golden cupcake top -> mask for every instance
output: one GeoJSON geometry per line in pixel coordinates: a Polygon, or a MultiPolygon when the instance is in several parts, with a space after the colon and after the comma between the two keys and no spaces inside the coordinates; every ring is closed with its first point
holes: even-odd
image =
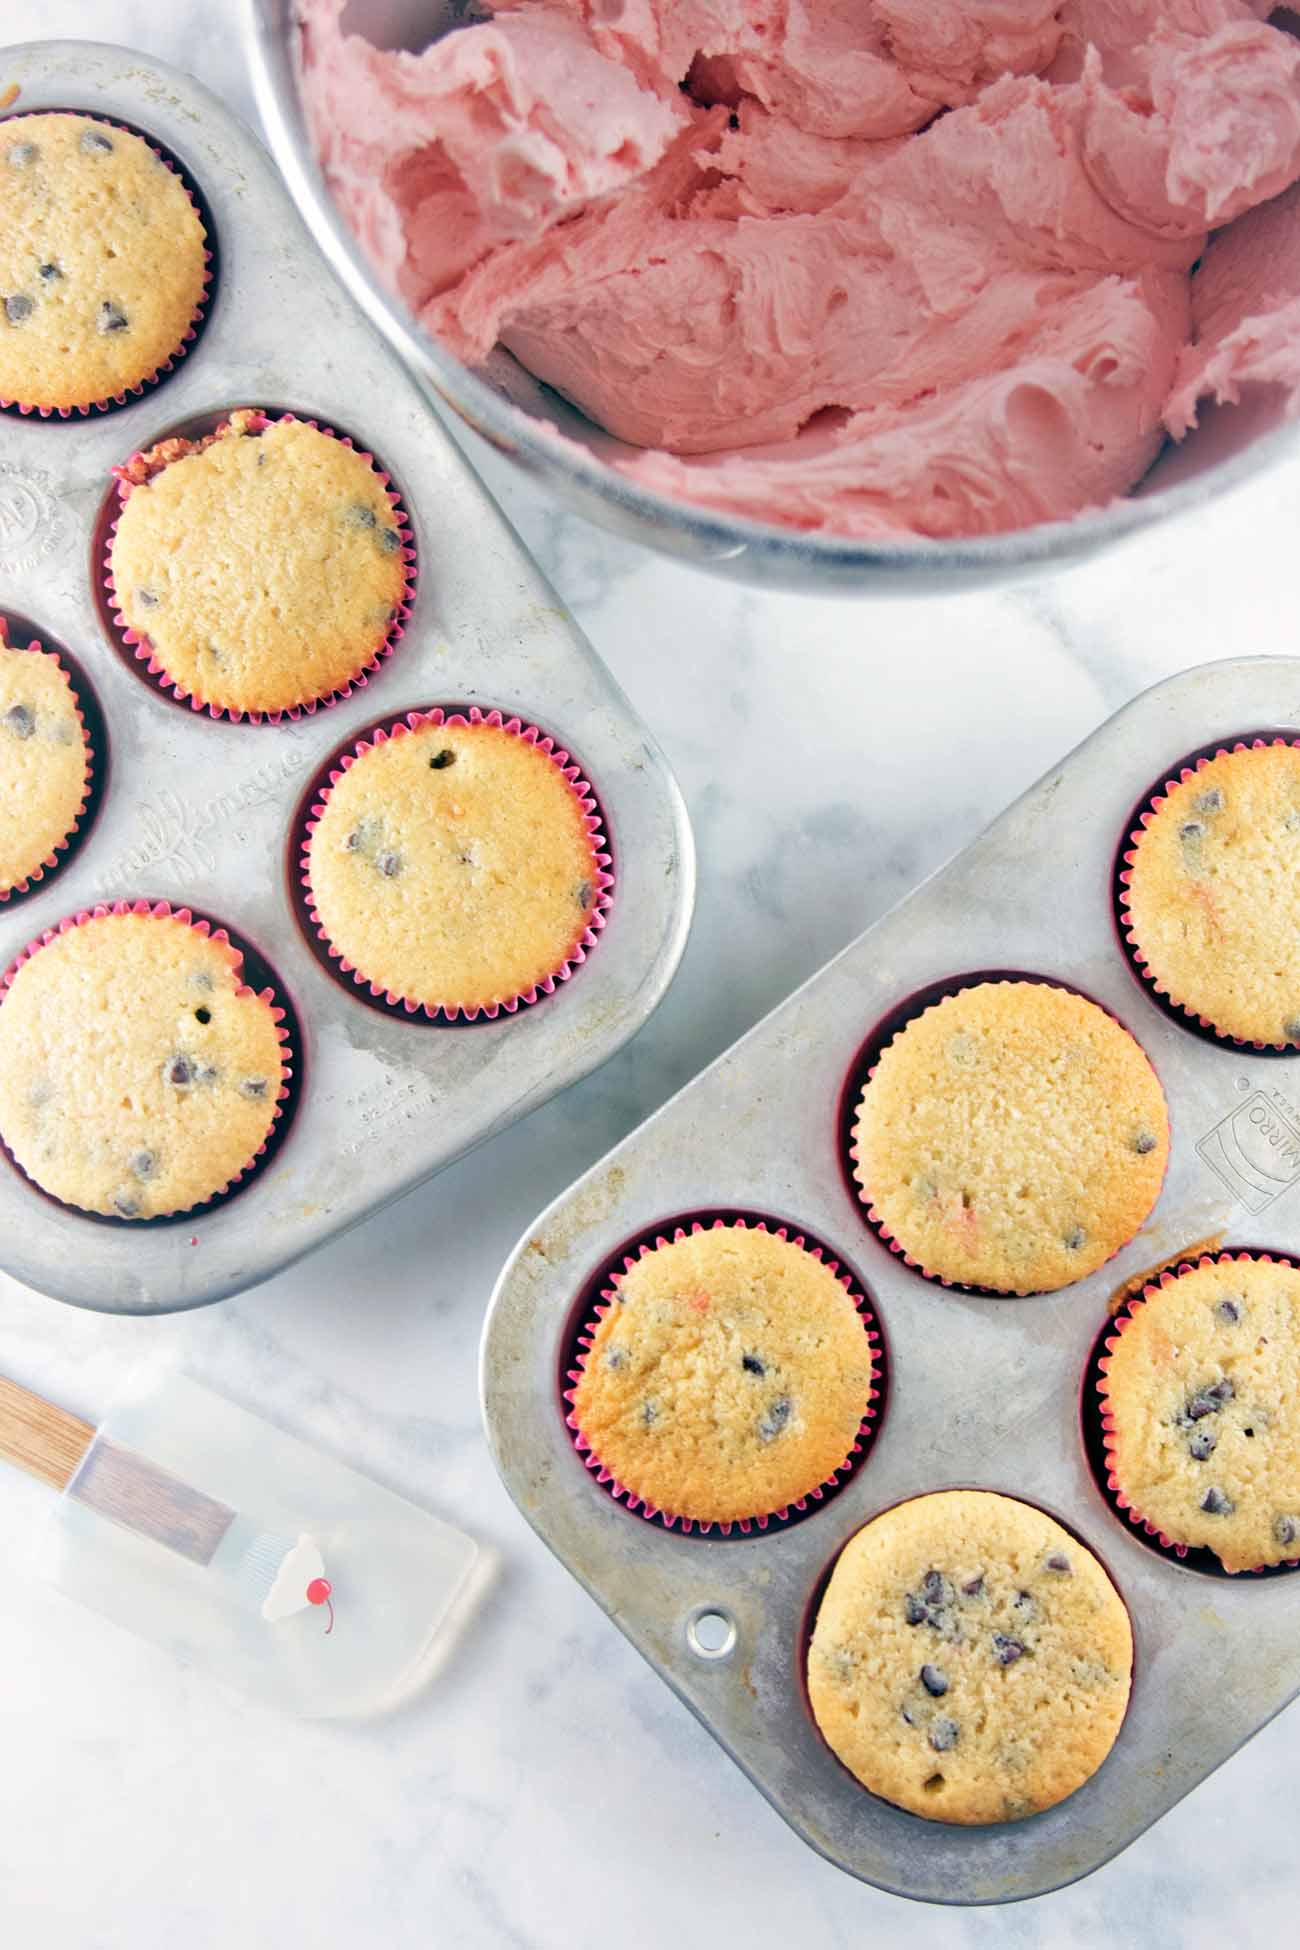
{"type": "Polygon", "coordinates": [[[1151,1289],[1119,1327],[1104,1376],[1103,1397],[1113,1422],[1107,1441],[1109,1462],[1121,1495],[1170,1542],[1213,1552],[1231,1572],[1300,1558],[1300,1405],[1295,1390],[1300,1367],[1300,1270],[1284,1264],[1230,1259],[1198,1265],[1151,1289]]]}
{"type": "Polygon", "coordinates": [[[126,494],[110,547],[111,572],[120,616],[150,644],[172,686],[208,705],[236,713],[280,713],[330,696],[372,663],[396,622],[407,582],[397,517],[372,460],[333,436],[297,419],[266,422],[256,411],[242,410],[200,440],[171,439],[119,470],[126,494]]]}
{"type": "Polygon", "coordinates": [[[1286,743],[1222,752],[1173,786],[1136,836],[1125,898],[1132,942],[1156,987],[1226,1036],[1274,1046],[1300,1045],[1300,749],[1286,743]]]}
{"type": "Polygon", "coordinates": [[[55,111],[0,120],[0,398],[51,411],[103,402],[152,377],[180,347],[201,301],[205,283],[205,232],[182,181],[139,136],[88,117],[55,111]]]}
{"type": "Polygon", "coordinates": [[[856,1304],[836,1272],[795,1241],[754,1227],[718,1226],[659,1245],[616,1277],[616,1300],[597,1324],[573,1397],[573,1422],[595,1455],[634,1496],[665,1513],[708,1524],[772,1514],[816,1489],[847,1461],[874,1393],[874,1366],[870,1341],[856,1304]]]}
{"type": "Polygon", "coordinates": [[[68,838],[77,823],[87,791],[90,763],[86,738],[68,677],[57,657],[48,651],[7,646],[0,622],[0,896],[27,882],[68,838]]]}
{"type": "Polygon", "coordinates": [[[840,1760],[866,1788],[917,1815],[956,1824],[1018,1820],[1052,1806],[1076,1791],[1101,1765],[1119,1733],[1130,1691],[1134,1641],[1125,1606],[1096,1557],[1049,1516],[1012,1498],[981,1491],[944,1491],[898,1505],[872,1520],[850,1540],[838,1559],[818,1612],[808,1654],[808,1691],[816,1723],[840,1760]]]}
{"type": "Polygon", "coordinates": [[[557,762],[532,739],[490,722],[424,722],[365,748],[331,788],[306,850],[310,895],[322,934],[363,977],[386,994],[432,1008],[477,1010],[521,997],[565,967],[599,910],[599,862],[583,805],[557,762]]]}
{"type": "Polygon", "coordinates": [[[184,1211],[223,1190],[249,1163],[270,1132],[285,1071],[274,1009],[240,982],[236,952],[174,915],[128,913],[101,914],[54,936],[19,966],[0,1002],[0,1136],[19,1164],[47,1193],[82,1210],[132,1220],[184,1211]]]}
{"type": "Polygon", "coordinates": [[[864,1199],[885,1231],[928,1273],[952,1282],[1023,1294],[1057,1289],[1091,1274],[1140,1228],[1159,1195],[1168,1157],[1169,1135],[1164,1091],[1137,1041],[1098,1006],[1073,992],[1038,982],[982,982],[946,998],[907,1024],[883,1053],[860,1099],[854,1131],[854,1173],[864,1199]]]}

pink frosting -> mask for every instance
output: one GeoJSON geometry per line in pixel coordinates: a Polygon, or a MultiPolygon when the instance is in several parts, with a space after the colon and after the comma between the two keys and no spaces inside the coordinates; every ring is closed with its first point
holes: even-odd
{"type": "Polygon", "coordinates": [[[380,273],[459,358],[477,364],[499,343],[606,429],[642,451],[616,463],[630,476],[669,494],[762,519],[859,535],[975,536],[1071,515],[1128,491],[1149,467],[1167,433],[1185,433],[1203,396],[1232,402],[1247,385],[1279,385],[1291,410],[1300,408],[1300,208],[1288,190],[1300,177],[1300,40],[1265,23],[1259,0],[540,0],[447,35],[419,55],[379,52],[339,28],[339,0],[300,0],[307,109],[330,184],[380,273]]]}

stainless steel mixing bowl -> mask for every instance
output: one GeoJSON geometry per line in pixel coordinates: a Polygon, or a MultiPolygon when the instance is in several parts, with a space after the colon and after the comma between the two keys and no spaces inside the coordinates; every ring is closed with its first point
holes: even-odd
{"type": "MultiPolygon", "coordinates": [[[[885,544],[805,532],[709,511],[628,483],[608,463],[623,447],[540,385],[502,350],[480,371],[468,369],[429,337],[402,304],[380,284],[331,200],[308,136],[297,84],[295,0],[244,0],[249,51],[257,99],[272,149],[295,201],[321,249],[350,292],[393,346],[422,387],[450,406],[481,436],[560,499],[613,532],[753,585],[829,593],[931,594],[1037,578],[1095,554],[1121,538],[1196,510],[1232,487],[1265,471],[1300,449],[1300,425],[1283,425],[1279,403],[1262,397],[1236,410],[1208,413],[1199,431],[1160,459],[1135,495],[1099,512],[1008,534],[953,543],[909,539],[885,544]],[[559,428],[579,449],[548,439],[543,427],[559,428]]],[[[448,0],[350,0],[346,24],[380,47],[419,47],[451,24],[459,8],[448,0]]]]}

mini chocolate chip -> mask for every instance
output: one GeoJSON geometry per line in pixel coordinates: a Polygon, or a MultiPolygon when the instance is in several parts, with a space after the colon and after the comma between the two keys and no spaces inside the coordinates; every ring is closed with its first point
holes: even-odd
{"type": "Polygon", "coordinates": [[[909,1702],[905,1702],[900,1709],[901,1717],[907,1725],[914,1727],[919,1724],[915,1711],[909,1702]]]}
{"type": "Polygon", "coordinates": [[[1023,1643],[1015,1638],[996,1631],[993,1635],[993,1644],[998,1663],[1003,1666],[1008,1666],[1022,1657],[1025,1650],[1023,1643]]]}
{"type": "Polygon", "coordinates": [[[178,1087],[188,1086],[194,1081],[195,1071],[191,1061],[184,1053],[174,1056],[164,1070],[164,1080],[178,1087]]]}
{"type": "Polygon", "coordinates": [[[959,1729],[955,1722],[947,1718],[937,1718],[931,1723],[928,1735],[929,1743],[936,1752],[950,1751],[956,1744],[959,1736],[959,1729]]]}
{"type": "Polygon", "coordinates": [[[1218,1437],[1210,1426],[1193,1430],[1188,1439],[1188,1452],[1192,1459],[1199,1461],[1207,1460],[1217,1446],[1218,1437]]]}
{"type": "Polygon", "coordinates": [[[1203,813],[1212,813],[1221,810],[1224,804],[1224,794],[1219,788],[1215,787],[1202,792],[1197,797],[1194,802],[1196,810],[1203,813]]]}
{"type": "Polygon", "coordinates": [[[1230,1378],[1225,1376],[1217,1380],[1202,1392],[1214,1400],[1222,1403],[1235,1398],[1235,1388],[1230,1378]]]}
{"type": "Polygon", "coordinates": [[[379,546],[383,552],[388,553],[396,552],[399,546],[399,536],[396,530],[388,528],[379,528],[376,538],[379,546]]]}
{"type": "Polygon", "coordinates": [[[218,1079],[219,1071],[214,1065],[201,1063],[196,1067],[195,1080],[201,1084],[212,1084],[218,1079]]]}
{"type": "Polygon", "coordinates": [[[49,261],[39,265],[38,273],[42,280],[48,283],[63,279],[62,269],[57,262],[49,261]]]}
{"type": "Polygon", "coordinates": [[[1273,1531],[1276,1541],[1283,1546],[1293,1545],[1300,1537],[1300,1518],[1292,1515],[1280,1515],[1274,1520],[1273,1531]]]}
{"type": "Polygon", "coordinates": [[[642,1406],[641,1418],[643,1425],[648,1429],[658,1420],[659,1412],[657,1403],[652,1400],[646,1400],[642,1406]]]}
{"type": "Polygon", "coordinates": [[[1186,1417],[1193,1422],[1220,1411],[1227,1401],[1233,1399],[1235,1392],[1232,1382],[1226,1376],[1198,1391],[1187,1403],[1186,1417]]]}
{"type": "Polygon", "coordinates": [[[27,294],[17,293],[6,296],[4,303],[5,314],[10,324],[19,325],[30,316],[34,309],[34,302],[27,294]]]}
{"type": "Polygon", "coordinates": [[[757,1424],[757,1432],[760,1442],[765,1444],[775,1439],[785,1427],[789,1420],[792,1407],[791,1399],[785,1395],[776,1399],[771,1405],[767,1413],[757,1424]]]}
{"type": "Polygon", "coordinates": [[[1206,828],[1202,822],[1190,819],[1179,828],[1180,839],[1185,843],[1194,845],[1204,836],[1206,828]]]}
{"type": "Polygon", "coordinates": [[[626,1356],[623,1350],[613,1348],[606,1353],[606,1366],[611,1370],[616,1371],[624,1367],[626,1363],[626,1356]]]}
{"type": "Polygon", "coordinates": [[[87,129],[82,133],[79,146],[85,154],[97,154],[110,153],[113,149],[113,144],[110,138],[99,129],[87,129]]]}
{"type": "Polygon", "coordinates": [[[398,852],[388,851],[377,856],[375,864],[378,871],[384,878],[395,878],[401,873],[403,865],[403,858],[398,852]]]}
{"type": "Polygon", "coordinates": [[[1199,1507],[1205,1513],[1217,1515],[1231,1515],[1235,1510],[1235,1503],[1218,1487],[1212,1486],[1205,1493],[1200,1502],[1199,1507]]]}
{"type": "Polygon", "coordinates": [[[205,1006],[200,1006],[193,1012],[196,1020],[202,1025],[206,1025],[210,1023],[212,1019],[210,1010],[205,1006]]]}
{"type": "Polygon", "coordinates": [[[1085,1242],[1086,1234],[1083,1228],[1077,1225],[1064,1234],[1064,1244],[1069,1251],[1078,1251],[1085,1242]]]}
{"type": "Polygon", "coordinates": [[[103,301],[95,318],[98,331],[103,334],[117,333],[128,328],[128,318],[120,307],[110,301],[103,301]]]}
{"type": "Polygon", "coordinates": [[[968,1597],[977,1597],[983,1595],[984,1589],[984,1579],[982,1575],[978,1575],[967,1582],[963,1584],[961,1588],[962,1594],[968,1597]]]}
{"type": "Polygon", "coordinates": [[[910,1592],[905,1595],[904,1606],[905,1623],[914,1627],[926,1622],[929,1617],[929,1607],[914,1593],[910,1592]]]}
{"type": "Polygon", "coordinates": [[[757,1355],[746,1353],[742,1357],[742,1367],[746,1372],[760,1377],[766,1374],[766,1365],[757,1355]]]}
{"type": "Polygon", "coordinates": [[[36,159],[39,153],[37,145],[29,141],[24,141],[12,145],[7,152],[7,161],[11,167],[25,168],[36,159]]]}
{"type": "Polygon", "coordinates": [[[135,589],[135,600],[141,608],[150,609],[157,607],[160,599],[154,591],[145,587],[135,589]]]}
{"type": "Polygon", "coordinates": [[[158,1156],[153,1150],[141,1149],[132,1154],[129,1163],[129,1167],[133,1176],[142,1181],[149,1180],[155,1176],[158,1168],[158,1156]]]}
{"type": "Polygon", "coordinates": [[[253,1076],[242,1079],[238,1086],[241,1094],[247,1098],[258,1099],[265,1096],[268,1086],[268,1079],[260,1076],[253,1076]]]}
{"type": "Polygon", "coordinates": [[[1036,1601],[1028,1591],[1020,1590],[1013,1602],[1013,1608],[1024,1617],[1032,1617],[1037,1611],[1036,1601]]]}
{"type": "Polygon", "coordinates": [[[1231,1298],[1224,1298],[1218,1304],[1215,1310],[1218,1317],[1224,1324],[1235,1325],[1241,1320],[1241,1309],[1239,1304],[1231,1298]]]}
{"type": "Polygon", "coordinates": [[[924,1576],[921,1587],[922,1595],[928,1604],[942,1606],[951,1602],[953,1595],[952,1586],[943,1573],[936,1569],[930,1569],[924,1576]]]}
{"type": "Polygon", "coordinates": [[[591,905],[593,894],[592,884],[585,880],[580,882],[575,892],[575,898],[578,905],[581,909],[585,909],[591,905]]]}
{"type": "Polygon", "coordinates": [[[376,526],[376,516],[371,508],[363,504],[357,503],[349,508],[347,518],[352,525],[364,528],[371,529],[376,526]]]}
{"type": "Polygon", "coordinates": [[[134,1218],[140,1216],[141,1208],[139,1200],[129,1191],[117,1191],[112,1198],[112,1203],[115,1211],[124,1218],[134,1218]]]}
{"type": "Polygon", "coordinates": [[[1070,1574],[1072,1568],[1068,1557],[1061,1551],[1050,1553],[1044,1560],[1044,1567],[1048,1570],[1060,1574],[1070,1574]]]}
{"type": "Polygon", "coordinates": [[[1300,1017],[1290,1019],[1284,1023],[1283,1030],[1285,1037],[1292,1042],[1300,1042],[1300,1017]]]}
{"type": "Polygon", "coordinates": [[[946,1674],[934,1664],[928,1663],[921,1666],[919,1678],[927,1693],[934,1697],[942,1697],[949,1689],[949,1680],[946,1674]]]}
{"type": "Polygon", "coordinates": [[[448,748],[444,748],[432,756],[429,761],[429,768],[436,770],[445,769],[455,763],[456,753],[448,748]]]}
{"type": "Polygon", "coordinates": [[[1133,1139],[1133,1150],[1140,1155],[1146,1155],[1156,1149],[1158,1141],[1155,1135],[1148,1131],[1144,1130],[1138,1132],[1133,1139]]]}
{"type": "Polygon", "coordinates": [[[345,841],[345,849],[351,851],[361,850],[362,842],[362,831],[358,828],[350,832],[345,841]]]}
{"type": "Polygon", "coordinates": [[[35,727],[35,715],[31,708],[20,703],[11,706],[4,714],[3,722],[6,729],[14,736],[21,740],[26,740],[31,736],[35,727]]]}

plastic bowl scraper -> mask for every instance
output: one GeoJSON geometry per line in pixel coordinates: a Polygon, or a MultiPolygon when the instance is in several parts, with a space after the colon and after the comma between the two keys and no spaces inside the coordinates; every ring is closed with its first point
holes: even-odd
{"type": "Polygon", "coordinates": [[[477,1581],[478,1548],[470,1538],[406,1500],[182,1376],[173,1374],[137,1385],[99,1429],[0,1376],[0,1456],[60,1491],[46,1575],[66,1595],[219,1677],[290,1712],[315,1717],[368,1713],[393,1705],[430,1676],[477,1581]]]}

